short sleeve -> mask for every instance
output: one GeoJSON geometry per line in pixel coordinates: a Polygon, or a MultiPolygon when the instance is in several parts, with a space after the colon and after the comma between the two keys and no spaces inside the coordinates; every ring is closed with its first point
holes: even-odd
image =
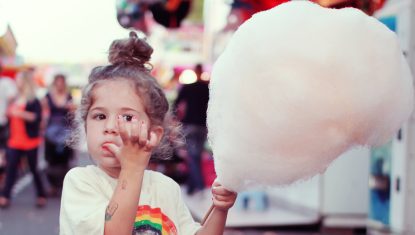
{"type": "Polygon", "coordinates": [[[101,235],[104,233],[105,213],[106,207],[108,203],[99,190],[89,182],[94,179],[82,168],[75,168],[69,171],[65,177],[61,201],[60,218],[60,235],[81,235],[85,234],[92,235],[101,235]]]}
{"type": "Polygon", "coordinates": [[[185,204],[182,198],[180,189],[178,185],[176,184],[177,185],[176,189],[177,201],[177,205],[178,221],[179,225],[180,235],[194,235],[199,230],[201,226],[199,223],[195,222],[188,208],[185,204]]]}

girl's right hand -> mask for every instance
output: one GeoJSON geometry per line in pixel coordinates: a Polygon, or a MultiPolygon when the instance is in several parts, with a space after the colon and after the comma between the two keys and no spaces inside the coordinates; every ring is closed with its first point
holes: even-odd
{"type": "Polygon", "coordinates": [[[108,143],[103,146],[106,147],[117,157],[121,164],[121,168],[124,169],[136,171],[137,170],[144,170],[147,166],[153,149],[157,143],[157,138],[155,133],[149,130],[148,124],[143,121],[138,121],[137,117],[132,117],[132,120],[130,121],[125,120],[122,116],[118,116],[118,126],[119,134],[122,140],[122,146],[118,146],[112,143],[108,143]]]}

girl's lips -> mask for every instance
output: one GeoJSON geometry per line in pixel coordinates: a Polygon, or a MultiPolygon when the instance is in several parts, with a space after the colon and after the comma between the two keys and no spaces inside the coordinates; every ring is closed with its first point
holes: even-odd
{"type": "Polygon", "coordinates": [[[101,149],[105,152],[110,153],[110,155],[113,155],[114,154],[107,145],[108,144],[112,144],[116,145],[115,143],[111,142],[105,142],[101,145],[101,149]]]}
{"type": "Polygon", "coordinates": [[[112,144],[118,147],[120,146],[114,142],[108,141],[105,142],[103,142],[102,146],[106,146],[108,144],[112,144]]]}

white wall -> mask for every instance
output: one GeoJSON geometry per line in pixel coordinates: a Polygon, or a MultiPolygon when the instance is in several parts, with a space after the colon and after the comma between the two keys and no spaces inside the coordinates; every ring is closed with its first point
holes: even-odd
{"type": "Polygon", "coordinates": [[[295,183],[289,186],[275,188],[267,190],[269,196],[278,198],[298,206],[307,208],[318,212],[320,207],[320,176],[317,176],[312,179],[300,182],[295,183]]]}
{"type": "Polygon", "coordinates": [[[342,155],[330,165],[326,172],[322,177],[321,211],[324,215],[337,214],[368,214],[368,208],[369,192],[368,185],[370,154],[370,150],[366,148],[357,148],[347,152],[342,155]]]}

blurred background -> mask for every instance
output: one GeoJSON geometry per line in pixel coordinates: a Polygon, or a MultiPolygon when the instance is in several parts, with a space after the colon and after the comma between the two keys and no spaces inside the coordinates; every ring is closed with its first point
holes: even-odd
{"type": "MultiPolygon", "coordinates": [[[[37,88],[35,96],[47,103],[46,95],[51,91],[57,74],[64,75],[73,108],[80,102],[81,90],[86,83],[88,74],[93,67],[107,63],[107,51],[112,40],[127,37],[129,30],[133,29],[146,37],[155,50],[151,60],[154,67],[152,72],[164,89],[172,105],[176,104],[178,118],[185,116],[186,106],[175,102],[182,86],[196,82],[199,76],[208,84],[212,66],[239,25],[256,13],[276,6],[290,0],[87,0],[35,0],[0,0],[0,63],[2,68],[0,82],[7,81],[8,85],[0,86],[0,110],[5,110],[13,94],[17,74],[22,71],[31,70],[37,88]],[[204,66],[200,75],[193,70],[198,62],[204,66]]],[[[388,144],[372,149],[356,149],[346,153],[332,164],[324,174],[305,182],[300,182],[288,187],[244,192],[240,194],[235,206],[230,211],[225,234],[415,234],[415,140],[414,118],[411,118],[388,144]]],[[[27,160],[23,157],[18,166],[18,178],[12,192],[13,201],[10,207],[0,210],[0,235],[41,234],[58,234],[60,198],[60,185],[55,183],[56,178],[63,177],[69,168],[81,165],[92,164],[85,150],[85,146],[71,150],[64,168],[56,167],[52,153],[47,151],[50,146],[44,137],[38,152],[38,167],[48,193],[47,206],[36,207],[33,198],[34,187],[27,160]]],[[[415,0],[314,0],[320,5],[332,8],[355,7],[376,18],[397,34],[412,69],[415,69],[415,0]]],[[[189,190],[190,165],[186,147],[176,150],[172,160],[151,163],[149,168],[165,173],[182,185],[184,198],[195,219],[200,221],[211,204],[209,188],[215,178],[212,156],[209,146],[206,142],[200,157],[201,163],[198,169],[203,178],[204,189],[189,190]]],[[[0,188],[4,186],[5,170],[7,163],[4,152],[0,149],[0,188]]],[[[51,115],[50,103],[48,111],[43,110],[44,115],[51,115]]],[[[7,122],[3,121],[0,126],[7,128],[7,122]]]]}

